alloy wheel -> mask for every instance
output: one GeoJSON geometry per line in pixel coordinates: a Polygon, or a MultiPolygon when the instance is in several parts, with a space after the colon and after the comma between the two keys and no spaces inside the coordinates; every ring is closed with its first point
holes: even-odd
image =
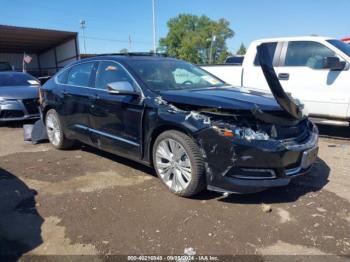
{"type": "Polygon", "coordinates": [[[59,123],[57,117],[52,113],[51,113],[47,115],[46,120],[46,126],[48,137],[50,141],[54,146],[58,146],[60,144],[61,140],[61,131],[59,123]]]}
{"type": "Polygon", "coordinates": [[[156,152],[156,160],[155,162],[156,168],[161,178],[166,185],[175,192],[181,191],[187,188],[191,180],[192,176],[192,169],[190,159],[186,151],[182,145],[176,141],[172,139],[168,138],[163,140],[157,145],[156,152]]]}

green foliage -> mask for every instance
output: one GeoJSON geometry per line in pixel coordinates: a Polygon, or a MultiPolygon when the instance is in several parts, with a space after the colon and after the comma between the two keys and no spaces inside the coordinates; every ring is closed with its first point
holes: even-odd
{"type": "Polygon", "coordinates": [[[247,50],[246,49],[245,45],[244,45],[242,42],[238,51],[237,50],[237,55],[245,55],[247,50]]]}
{"type": "Polygon", "coordinates": [[[127,48],[124,48],[120,50],[119,53],[122,54],[127,54],[129,52],[127,48]]]}
{"type": "Polygon", "coordinates": [[[216,35],[216,41],[213,42],[212,55],[214,63],[222,63],[229,54],[226,44],[226,40],[234,36],[234,31],[229,28],[229,22],[223,18],[216,21],[210,19],[206,16],[199,16],[187,14],[182,14],[169,20],[167,24],[169,31],[166,37],[160,39],[160,50],[165,51],[168,55],[176,57],[190,62],[199,64],[204,63],[208,63],[209,59],[212,35],[216,35]]]}

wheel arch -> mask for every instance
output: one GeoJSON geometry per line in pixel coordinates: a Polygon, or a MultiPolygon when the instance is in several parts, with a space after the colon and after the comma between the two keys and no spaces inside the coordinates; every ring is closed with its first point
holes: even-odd
{"type": "Polygon", "coordinates": [[[45,126],[45,121],[47,112],[51,109],[55,109],[54,107],[50,105],[45,105],[47,106],[43,107],[42,112],[42,119],[44,123],[45,126]]]}
{"type": "Polygon", "coordinates": [[[165,125],[161,125],[154,129],[149,137],[148,142],[145,143],[146,148],[145,153],[145,160],[150,163],[151,166],[153,166],[153,155],[152,153],[154,144],[158,136],[163,133],[167,131],[174,130],[181,132],[187,135],[193,139],[194,139],[193,133],[189,130],[184,127],[176,125],[177,124],[163,124],[165,125]]]}

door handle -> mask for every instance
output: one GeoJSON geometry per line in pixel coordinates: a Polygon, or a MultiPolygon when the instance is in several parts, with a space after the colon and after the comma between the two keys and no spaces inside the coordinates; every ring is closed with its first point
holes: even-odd
{"type": "Polygon", "coordinates": [[[289,73],[279,73],[278,75],[278,79],[281,80],[289,80],[289,73]]]}

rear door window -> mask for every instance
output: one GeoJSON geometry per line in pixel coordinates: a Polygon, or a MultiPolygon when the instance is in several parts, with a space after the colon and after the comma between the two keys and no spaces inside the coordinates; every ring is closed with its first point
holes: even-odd
{"type": "Polygon", "coordinates": [[[284,66],[303,67],[309,67],[315,69],[323,69],[323,62],[324,58],[329,57],[334,57],[335,53],[332,50],[320,43],[311,41],[292,41],[288,43],[288,46],[285,59],[284,66]]]}
{"type": "Polygon", "coordinates": [[[78,86],[89,87],[90,86],[90,82],[91,74],[93,70],[94,66],[94,62],[89,62],[91,63],[85,63],[76,65],[72,67],[69,71],[67,78],[67,84],[70,85],[74,85],[78,86]]]}
{"type": "MultiPolygon", "coordinates": [[[[269,56],[271,57],[271,61],[274,61],[275,54],[277,46],[277,42],[273,42],[269,43],[265,43],[267,44],[269,56]]],[[[258,57],[257,54],[254,61],[254,65],[256,66],[260,66],[260,62],[258,57]]]]}

